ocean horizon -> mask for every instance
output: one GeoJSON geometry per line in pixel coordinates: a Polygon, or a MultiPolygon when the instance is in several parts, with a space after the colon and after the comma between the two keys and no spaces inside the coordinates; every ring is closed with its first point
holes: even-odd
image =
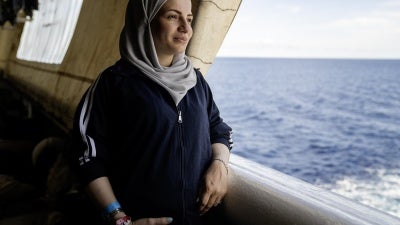
{"type": "Polygon", "coordinates": [[[214,95],[215,100],[224,119],[234,129],[234,153],[305,181],[332,191],[391,214],[400,218],[400,59],[360,59],[274,58],[251,58],[217,57],[206,76],[214,95]]]}

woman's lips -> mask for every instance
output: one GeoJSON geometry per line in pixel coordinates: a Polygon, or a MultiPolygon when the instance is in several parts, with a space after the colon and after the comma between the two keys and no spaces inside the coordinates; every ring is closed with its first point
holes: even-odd
{"type": "Polygon", "coordinates": [[[185,42],[186,43],[188,39],[185,37],[175,37],[174,40],[181,42],[185,42]]]}

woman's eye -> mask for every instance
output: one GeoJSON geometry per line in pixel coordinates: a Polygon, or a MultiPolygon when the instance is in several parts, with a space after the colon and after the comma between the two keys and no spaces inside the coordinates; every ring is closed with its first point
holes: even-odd
{"type": "Polygon", "coordinates": [[[177,19],[177,15],[170,15],[166,17],[169,19],[177,19]]]}

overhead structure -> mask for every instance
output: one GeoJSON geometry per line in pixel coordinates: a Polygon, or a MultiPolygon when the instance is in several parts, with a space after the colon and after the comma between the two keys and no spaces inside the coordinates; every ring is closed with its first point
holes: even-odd
{"type": "MultiPolygon", "coordinates": [[[[8,47],[1,57],[3,63],[7,61],[7,66],[3,65],[9,80],[14,83],[16,87],[29,96],[47,112],[51,118],[66,130],[71,129],[74,112],[79,100],[87,88],[102,70],[119,59],[119,37],[124,21],[124,17],[127,0],[105,0],[101,1],[91,0],[60,0],[56,1],[42,0],[36,17],[35,26],[31,24],[25,28],[35,34],[39,38],[28,38],[28,46],[18,52],[19,46],[24,47],[26,43],[19,42],[26,31],[22,32],[23,28],[21,23],[13,27],[12,32],[2,32],[2,41],[4,39],[8,47]],[[68,30],[72,30],[70,41],[66,41],[68,30]],[[74,22],[74,15],[79,15],[78,21],[74,22]],[[58,43],[62,48],[54,48],[58,43]],[[52,39],[49,35],[58,36],[52,39]],[[57,53],[64,48],[65,52],[57,53]],[[73,9],[81,9],[78,13],[73,9]],[[66,47],[61,43],[68,43],[66,47]],[[53,15],[49,19],[47,15],[53,15]],[[76,25],[75,29],[70,28],[76,25]]],[[[198,0],[192,0],[193,10],[195,16],[194,23],[194,34],[187,52],[196,67],[206,74],[218,51],[239,7],[241,0],[214,0],[210,1],[198,0]]]]}

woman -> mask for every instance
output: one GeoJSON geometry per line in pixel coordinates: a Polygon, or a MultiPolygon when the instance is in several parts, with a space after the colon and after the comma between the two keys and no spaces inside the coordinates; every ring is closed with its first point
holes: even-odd
{"type": "Polygon", "coordinates": [[[125,25],[120,37],[120,47],[121,59],[112,66],[104,70],[84,95],[76,112],[74,128],[75,140],[78,140],[79,175],[94,203],[101,209],[112,224],[201,224],[201,215],[220,203],[227,191],[228,165],[229,156],[232,145],[230,127],[224,123],[214,102],[210,88],[199,71],[195,70],[185,53],[186,47],[192,35],[191,23],[193,19],[190,0],[130,0],[127,7],[125,25]]]}

